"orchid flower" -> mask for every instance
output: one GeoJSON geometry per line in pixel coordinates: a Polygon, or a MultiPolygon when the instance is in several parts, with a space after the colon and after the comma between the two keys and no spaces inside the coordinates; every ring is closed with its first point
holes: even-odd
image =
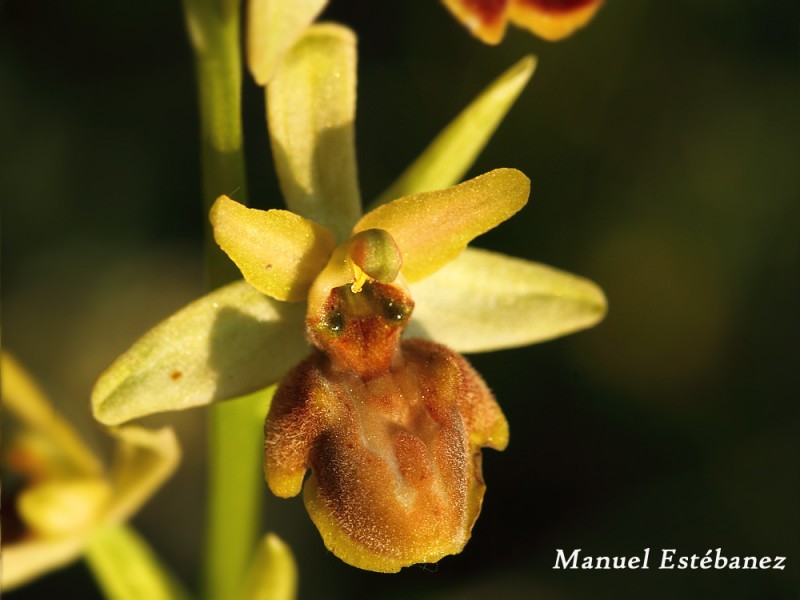
{"type": "Polygon", "coordinates": [[[178,312],[143,337],[99,378],[93,394],[94,416],[104,423],[116,424],[148,414],[227,400],[280,382],[266,421],[265,473],[269,486],[279,497],[299,494],[307,469],[313,471],[304,488],[305,504],[327,547],[348,564],[388,573],[418,562],[432,562],[463,549],[479,511],[484,490],[480,464],[480,447],[505,448],[509,426],[486,384],[458,352],[477,352],[524,345],[549,339],[596,324],[606,311],[603,292],[590,281],[543,265],[467,247],[469,241],[518,212],[528,200],[529,179],[516,169],[498,169],[456,185],[533,73],[534,59],[526,58],[503,75],[458,116],[363,215],[356,171],[353,127],[355,108],[355,36],[336,24],[311,26],[284,56],[267,89],[267,118],[276,168],[288,210],[251,210],[222,195],[210,211],[215,238],[246,278],[216,290],[178,312]]]}
{"type": "Polygon", "coordinates": [[[508,442],[507,422],[484,382],[461,356],[441,345],[421,340],[399,341],[414,307],[407,281],[421,280],[457,256],[471,239],[519,210],[527,200],[530,182],[517,170],[499,169],[449,189],[403,197],[366,213],[356,224],[351,238],[334,249],[334,235],[314,222],[287,211],[248,209],[222,195],[211,211],[215,239],[241,269],[247,281],[264,294],[282,300],[307,298],[306,336],[316,350],[284,378],[276,394],[266,422],[265,471],[268,484],[276,495],[287,497],[300,493],[307,468],[313,469],[304,491],[306,507],[329,549],[346,562],[360,568],[391,572],[418,562],[436,562],[445,555],[460,552],[477,517],[484,489],[480,466],[480,447],[487,446],[502,450],[508,442]]]}
{"type": "MultiPolygon", "coordinates": [[[[64,418],[58,414],[35,383],[13,357],[2,352],[2,401],[16,427],[5,444],[3,460],[5,473],[13,473],[21,484],[4,489],[3,511],[2,590],[10,590],[85,555],[100,577],[117,558],[113,554],[124,553],[127,561],[143,568],[128,570],[137,573],[139,590],[155,598],[179,594],[153,563],[143,541],[131,530],[122,526],[158,489],[178,465],[180,451],[172,429],[149,430],[136,426],[119,427],[109,432],[116,440],[116,461],[108,470],[64,418]]],[[[128,584],[115,570],[116,586],[128,584]]]]}
{"type": "Polygon", "coordinates": [[[604,0],[444,0],[445,6],[478,38],[485,43],[494,45],[502,41],[509,21],[515,25],[527,29],[545,40],[556,41],[567,37],[589,22],[602,4],[604,0]]]}

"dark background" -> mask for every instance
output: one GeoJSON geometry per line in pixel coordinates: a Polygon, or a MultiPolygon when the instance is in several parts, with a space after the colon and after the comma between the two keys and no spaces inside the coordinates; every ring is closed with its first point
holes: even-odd
{"type": "MultiPolygon", "coordinates": [[[[505,453],[484,452],[484,472],[488,485],[484,509],[465,552],[428,568],[414,567],[392,577],[349,568],[326,552],[299,500],[267,500],[266,524],[291,544],[300,565],[301,598],[796,598],[799,527],[797,413],[798,319],[798,14],[794,2],[732,1],[608,2],[591,25],[567,41],[551,45],[514,28],[500,47],[488,48],[469,36],[437,2],[382,2],[334,0],[326,16],[352,26],[360,37],[357,137],[363,197],[375,197],[451,118],[497,75],[528,52],[540,56],[536,75],[469,175],[503,166],[520,168],[532,179],[532,199],[522,213],[476,243],[594,278],[609,296],[610,313],[595,330],[541,345],[470,357],[498,396],[512,427],[511,445],[505,453]],[[552,571],[556,548],[600,555],[639,555],[649,546],[656,559],[662,547],[690,555],[719,547],[729,556],[788,556],[786,571],[552,571]]],[[[129,2],[14,0],[0,4],[0,192],[2,196],[3,343],[27,365],[65,413],[101,446],[103,436],[88,414],[89,391],[99,372],[145,330],[202,292],[197,115],[192,62],[178,1],[129,2]]],[[[134,521],[162,555],[193,587],[199,577],[203,492],[204,410],[175,415],[186,455],[181,470],[134,521]]],[[[270,161],[260,91],[247,79],[245,120],[251,200],[258,207],[281,205],[270,161]]],[[[8,597],[31,598],[75,588],[77,598],[98,595],[87,569],[80,562],[8,597]]]]}

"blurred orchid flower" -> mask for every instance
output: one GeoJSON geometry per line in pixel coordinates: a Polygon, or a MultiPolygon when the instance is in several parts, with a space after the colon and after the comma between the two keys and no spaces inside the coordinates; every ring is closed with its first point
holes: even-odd
{"type": "Polygon", "coordinates": [[[542,38],[551,41],[556,41],[567,37],[589,22],[602,4],[604,0],[443,0],[446,7],[478,38],[485,43],[494,45],[500,43],[504,36],[508,22],[528,30],[542,38]]]}
{"type": "Polygon", "coordinates": [[[603,317],[606,304],[601,290],[589,281],[545,266],[465,246],[474,238],[518,212],[527,201],[530,181],[516,169],[497,169],[456,186],[533,73],[534,59],[526,58],[503,75],[456,118],[363,216],[357,179],[353,127],[355,108],[355,38],[349,30],[335,25],[311,26],[286,54],[267,88],[267,115],[276,170],[289,211],[249,209],[222,195],[210,211],[215,238],[246,277],[194,302],[148,333],[101,376],[92,395],[95,417],[110,425],[159,411],[176,410],[240,396],[281,381],[266,422],[265,475],[277,496],[297,495],[309,466],[313,475],[305,484],[305,503],[328,548],[348,563],[376,571],[393,571],[410,564],[435,560],[463,549],[479,511],[484,488],[480,466],[480,447],[505,448],[508,425],[485,383],[457,351],[476,352],[536,343],[593,325],[603,317]],[[417,339],[400,340],[404,330],[417,339]]]}
{"type": "MultiPolygon", "coordinates": [[[[10,439],[5,443],[3,459],[4,473],[15,477],[16,482],[4,490],[2,556],[2,589],[10,590],[48,572],[66,565],[84,554],[92,561],[101,539],[105,553],[113,543],[133,553],[137,561],[149,559],[149,550],[138,550],[144,543],[130,530],[121,527],[156,491],[173,472],[179,463],[180,451],[173,431],[167,428],[154,431],[135,426],[123,427],[110,430],[116,441],[116,459],[108,471],[64,418],[58,414],[35,383],[13,357],[4,352],[0,356],[2,371],[2,397],[4,406],[12,418],[10,439]]],[[[139,570],[139,590],[162,590],[162,582],[148,580],[154,569],[149,568],[144,571],[139,570]]]]}

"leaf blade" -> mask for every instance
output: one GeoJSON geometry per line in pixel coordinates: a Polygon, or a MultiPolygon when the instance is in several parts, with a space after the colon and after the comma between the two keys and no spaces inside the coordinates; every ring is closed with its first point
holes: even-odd
{"type": "Polygon", "coordinates": [[[104,592],[106,597],[112,600],[134,600],[145,598],[152,600],[188,600],[189,595],[174,575],[162,565],[154,551],[136,531],[127,526],[106,528],[94,535],[87,547],[86,558],[99,585],[104,592]]]}

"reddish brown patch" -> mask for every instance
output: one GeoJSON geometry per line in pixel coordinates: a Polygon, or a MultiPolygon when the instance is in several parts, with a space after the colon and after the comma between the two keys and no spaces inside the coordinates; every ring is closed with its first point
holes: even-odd
{"type": "Polygon", "coordinates": [[[543,12],[562,13],[567,13],[584,8],[591,5],[599,4],[603,0],[514,0],[517,5],[538,9],[543,12]]]}
{"type": "Polygon", "coordinates": [[[183,373],[179,370],[175,370],[170,374],[170,378],[174,381],[176,381],[180,379],[183,375],[183,373]]]}
{"type": "Polygon", "coordinates": [[[17,444],[12,444],[10,449],[6,453],[4,457],[4,467],[25,477],[30,482],[34,482],[42,480],[46,478],[48,474],[48,466],[43,459],[43,455],[39,452],[33,452],[21,445],[17,444]]]}
{"type": "Polygon", "coordinates": [[[265,265],[265,270],[269,271],[270,270],[274,267],[273,266],[271,263],[265,265]]]}
{"type": "Polygon", "coordinates": [[[368,281],[361,292],[353,293],[348,285],[333,290],[319,316],[309,317],[307,321],[307,330],[310,342],[330,358],[335,369],[355,372],[366,381],[388,371],[396,359],[401,335],[413,308],[413,302],[403,290],[392,285],[368,281]]]}
{"type": "Polygon", "coordinates": [[[476,16],[485,24],[494,23],[502,19],[503,15],[507,8],[509,0],[463,0],[463,7],[472,14],[476,16]]]}

